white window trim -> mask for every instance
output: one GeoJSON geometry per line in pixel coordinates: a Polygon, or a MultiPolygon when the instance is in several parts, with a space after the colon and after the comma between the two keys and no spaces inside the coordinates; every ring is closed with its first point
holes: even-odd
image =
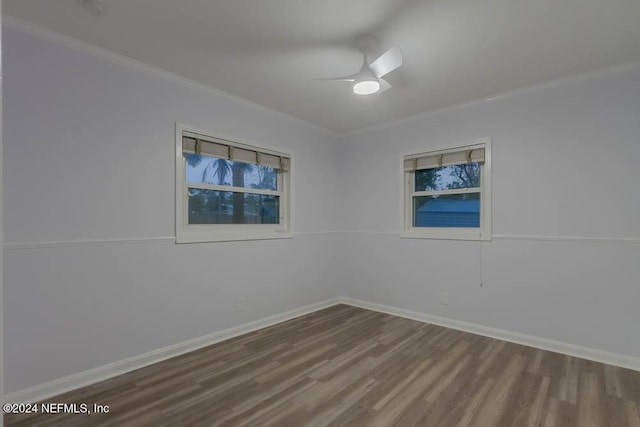
{"type": "MultiPolygon", "coordinates": [[[[293,207],[293,179],[295,162],[292,154],[283,150],[211,131],[199,129],[195,127],[176,122],[175,131],[175,158],[176,162],[175,193],[176,243],[190,243],[274,239],[294,238],[293,226],[294,222],[293,207]],[[258,148],[262,151],[277,155],[283,155],[291,159],[289,170],[284,173],[278,172],[278,183],[282,186],[280,199],[281,213],[283,220],[281,224],[214,224],[210,225],[202,224],[187,224],[187,196],[186,169],[182,145],[183,132],[193,133],[211,137],[226,140],[231,145],[246,148],[258,148]]],[[[227,191],[234,191],[247,192],[247,190],[234,187],[203,184],[202,187],[227,191]]],[[[252,193],[276,194],[276,192],[265,190],[251,190],[252,193]]]]}
{"type": "MultiPolygon", "coordinates": [[[[492,201],[491,190],[492,186],[491,179],[491,138],[482,138],[457,146],[448,146],[426,151],[420,151],[404,152],[400,154],[400,183],[401,229],[399,234],[401,238],[419,238],[432,239],[492,241],[491,209],[492,201]],[[485,146],[485,161],[481,168],[481,211],[480,228],[413,227],[413,201],[411,196],[414,176],[413,172],[405,172],[404,165],[405,157],[421,154],[436,155],[452,151],[462,150],[470,146],[476,146],[481,144],[485,146]]],[[[452,194],[458,190],[447,190],[446,192],[452,194]]],[[[468,193],[470,189],[466,189],[459,192],[468,193]]]]}

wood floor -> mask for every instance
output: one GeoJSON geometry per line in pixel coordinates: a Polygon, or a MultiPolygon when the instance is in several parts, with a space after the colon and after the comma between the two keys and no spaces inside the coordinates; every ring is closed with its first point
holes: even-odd
{"type": "Polygon", "coordinates": [[[110,405],[110,414],[72,415],[5,416],[7,426],[43,425],[84,426],[102,425],[125,426],[325,426],[549,426],[565,427],[614,426],[640,426],[640,372],[628,370],[344,305],[338,305],[138,370],[49,400],[53,402],[68,402],[110,405]]]}

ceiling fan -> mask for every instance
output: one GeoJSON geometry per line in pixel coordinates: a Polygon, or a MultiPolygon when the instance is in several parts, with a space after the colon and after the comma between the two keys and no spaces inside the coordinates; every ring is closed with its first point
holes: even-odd
{"type": "Polygon", "coordinates": [[[356,40],[356,45],[364,57],[363,65],[359,71],[355,74],[343,77],[323,79],[329,81],[343,81],[354,82],[353,88],[353,92],[358,95],[369,95],[385,91],[391,88],[390,84],[382,78],[384,76],[402,65],[402,53],[398,47],[393,47],[377,57],[376,59],[370,60],[371,55],[375,50],[377,43],[373,36],[366,35],[361,37],[356,40]]]}

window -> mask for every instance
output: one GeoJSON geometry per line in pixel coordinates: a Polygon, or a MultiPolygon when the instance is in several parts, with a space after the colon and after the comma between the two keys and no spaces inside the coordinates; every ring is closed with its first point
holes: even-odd
{"type": "Polygon", "coordinates": [[[491,146],[490,139],[483,139],[474,144],[429,152],[406,155],[402,156],[404,208],[402,237],[477,240],[491,240],[491,146]]]}
{"type": "Polygon", "coordinates": [[[178,123],[176,130],[176,243],[284,238],[291,237],[290,180],[291,156],[285,153],[203,134],[188,129],[178,123]]]}

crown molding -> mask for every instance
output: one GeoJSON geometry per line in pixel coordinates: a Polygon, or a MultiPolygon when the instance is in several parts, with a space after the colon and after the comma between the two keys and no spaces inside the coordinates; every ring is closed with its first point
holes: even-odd
{"type": "Polygon", "coordinates": [[[433,115],[456,111],[480,104],[486,104],[501,100],[540,92],[546,90],[557,88],[558,86],[576,84],[589,80],[640,68],[640,60],[636,60],[568,76],[520,88],[518,88],[470,101],[454,104],[447,106],[426,111],[386,122],[379,123],[339,134],[342,137],[353,136],[379,130],[391,128],[406,123],[416,121],[427,118],[433,115]]]}
{"type": "Polygon", "coordinates": [[[285,113],[216,88],[148,64],[115,52],[45,28],[5,13],[2,18],[2,24],[7,28],[20,31],[55,43],[83,53],[104,59],[167,79],[193,89],[207,92],[215,96],[223,97],[228,100],[247,106],[314,129],[334,137],[338,136],[336,132],[285,113]]]}

